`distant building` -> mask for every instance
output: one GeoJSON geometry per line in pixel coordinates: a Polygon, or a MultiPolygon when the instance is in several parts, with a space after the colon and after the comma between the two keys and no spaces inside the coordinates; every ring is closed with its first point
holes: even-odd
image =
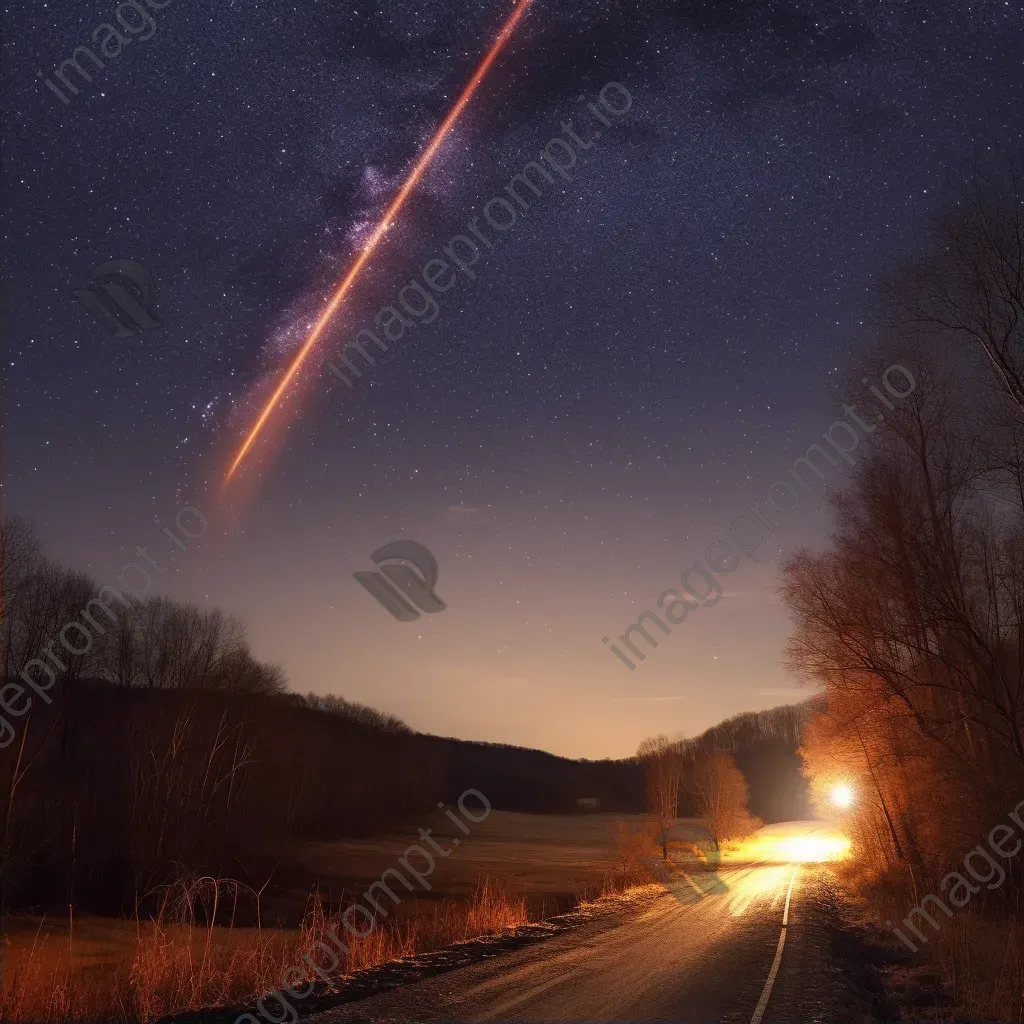
{"type": "Polygon", "coordinates": [[[583,811],[600,811],[600,799],[596,797],[586,797],[584,798],[577,798],[576,803],[577,809],[583,811]]]}

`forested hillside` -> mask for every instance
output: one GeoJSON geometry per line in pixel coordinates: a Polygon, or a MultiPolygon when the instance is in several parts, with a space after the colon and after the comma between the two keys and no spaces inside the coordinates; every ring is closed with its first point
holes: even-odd
{"type": "Polygon", "coordinates": [[[807,722],[822,706],[821,698],[812,698],[799,704],[785,705],[759,712],[747,712],[727,719],[694,738],[682,741],[683,752],[690,758],[718,753],[730,754],[745,777],[749,790],[749,811],[767,823],[813,817],[807,781],[802,771],[803,759],[799,753],[807,722]]]}

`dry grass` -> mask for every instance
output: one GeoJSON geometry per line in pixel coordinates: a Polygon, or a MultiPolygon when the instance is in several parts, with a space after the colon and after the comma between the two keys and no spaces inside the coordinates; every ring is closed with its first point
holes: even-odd
{"type": "MultiPolygon", "coordinates": [[[[168,887],[157,915],[149,922],[136,921],[134,943],[117,962],[87,963],[76,957],[70,932],[66,948],[56,950],[41,929],[29,948],[11,964],[0,1000],[0,1019],[17,1024],[66,1024],[93,1021],[147,1022],[169,1013],[254,1000],[261,993],[279,988],[282,971],[299,964],[332,927],[344,936],[338,917],[332,915],[317,894],[311,901],[299,929],[236,928],[232,923],[240,894],[253,895],[236,881],[202,878],[168,887]],[[229,924],[213,924],[227,917],[229,924]]],[[[348,940],[349,956],[341,958],[339,971],[347,973],[528,922],[526,897],[513,897],[491,880],[482,880],[469,900],[446,899],[430,904],[396,924],[386,922],[364,938],[348,940]]]]}
{"type": "Polygon", "coordinates": [[[905,1012],[920,1020],[923,1014],[931,1021],[997,1021],[1001,1024],[1022,1024],[1024,1020],[1024,923],[1020,918],[1019,896],[1014,907],[985,907],[979,894],[962,909],[954,909],[951,919],[932,906],[932,915],[940,926],[937,932],[921,919],[918,924],[927,941],[921,944],[912,932],[904,931],[919,948],[913,955],[884,922],[892,920],[897,928],[910,911],[929,893],[942,894],[938,887],[919,879],[917,897],[909,872],[875,867],[855,859],[833,866],[844,888],[861,896],[865,913],[877,927],[886,944],[910,960],[908,966],[899,970],[897,1000],[906,1003],[905,1012]],[[939,1000],[929,980],[930,976],[940,977],[947,990],[939,1000]]]}
{"type": "Polygon", "coordinates": [[[1007,1022],[1018,1022],[1024,1019],[1024,964],[1021,957],[1024,931],[1014,920],[997,921],[985,916],[969,905],[945,925],[939,935],[928,942],[932,947],[929,958],[937,962],[960,1012],[956,1016],[1007,1022]]]}
{"type": "MultiPolygon", "coordinates": [[[[652,882],[639,857],[650,852],[650,823],[640,816],[602,814],[546,816],[495,811],[474,829],[472,855],[438,860],[432,896],[447,894],[447,899],[409,897],[366,938],[348,938],[336,917],[350,902],[339,892],[362,893],[417,835],[409,830],[370,840],[313,844],[305,853],[305,880],[320,879],[320,889],[304,906],[292,887],[269,901],[275,916],[302,922],[293,928],[236,926],[236,920],[259,920],[260,896],[236,881],[199,878],[176,883],[163,892],[160,908],[151,920],[76,922],[73,938],[66,924],[35,922],[15,935],[0,1003],[0,1019],[15,1024],[83,1024],[88,1021],[140,1023],[171,1013],[210,1006],[251,1002],[259,994],[279,988],[282,972],[308,954],[332,927],[344,936],[350,953],[339,964],[339,971],[352,972],[549,916],[583,902],[652,882]],[[335,898],[322,897],[326,885],[335,898]]],[[[439,840],[446,819],[436,821],[439,840]]]]}
{"type": "MultiPolygon", "coordinates": [[[[546,898],[550,909],[562,899],[566,905],[583,893],[598,893],[608,875],[622,870],[614,836],[622,826],[634,831],[650,827],[645,816],[608,813],[545,815],[493,810],[483,822],[473,824],[472,838],[468,838],[455,855],[438,859],[431,881],[437,891],[468,897],[481,876],[495,879],[511,891],[526,894],[538,903],[546,898]]],[[[422,842],[413,826],[372,838],[309,842],[295,857],[301,877],[319,880],[334,891],[364,890],[409,844],[422,842]]],[[[437,841],[451,846],[454,829],[442,813],[423,823],[432,826],[437,841]]]]}

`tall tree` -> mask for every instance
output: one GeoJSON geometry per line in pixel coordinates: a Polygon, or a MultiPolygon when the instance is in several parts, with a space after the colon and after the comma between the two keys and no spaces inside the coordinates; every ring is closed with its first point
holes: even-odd
{"type": "Polygon", "coordinates": [[[939,344],[949,340],[976,346],[995,375],[999,389],[1024,413],[1024,193],[1021,188],[1021,169],[1011,161],[998,168],[978,166],[969,180],[950,197],[934,221],[929,243],[922,253],[908,260],[882,283],[885,319],[891,327],[919,326],[939,344]]]}
{"type": "Polygon", "coordinates": [[[731,755],[722,753],[699,756],[693,766],[690,782],[698,812],[705,826],[718,844],[727,839],[739,838],[749,834],[756,825],[748,810],[748,790],[747,783],[731,755]]]}
{"type": "Polygon", "coordinates": [[[669,837],[669,829],[678,817],[679,797],[683,780],[684,762],[678,741],[671,741],[663,734],[640,742],[637,756],[645,766],[645,794],[647,811],[657,823],[659,829],[663,858],[667,860],[669,837]]]}

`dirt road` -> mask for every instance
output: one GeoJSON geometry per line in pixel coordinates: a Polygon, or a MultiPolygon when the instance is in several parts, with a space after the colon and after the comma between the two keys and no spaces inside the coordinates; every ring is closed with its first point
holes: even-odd
{"type": "Polygon", "coordinates": [[[838,1021],[858,1019],[832,953],[833,897],[820,866],[812,863],[784,862],[725,866],[718,873],[725,886],[696,902],[681,902],[669,893],[653,895],[550,940],[351,1003],[309,1019],[321,1024],[358,1020],[411,1021],[415,1020],[520,1021],[672,1020],[677,1022],[754,1024],[784,1021],[838,1021]]]}

